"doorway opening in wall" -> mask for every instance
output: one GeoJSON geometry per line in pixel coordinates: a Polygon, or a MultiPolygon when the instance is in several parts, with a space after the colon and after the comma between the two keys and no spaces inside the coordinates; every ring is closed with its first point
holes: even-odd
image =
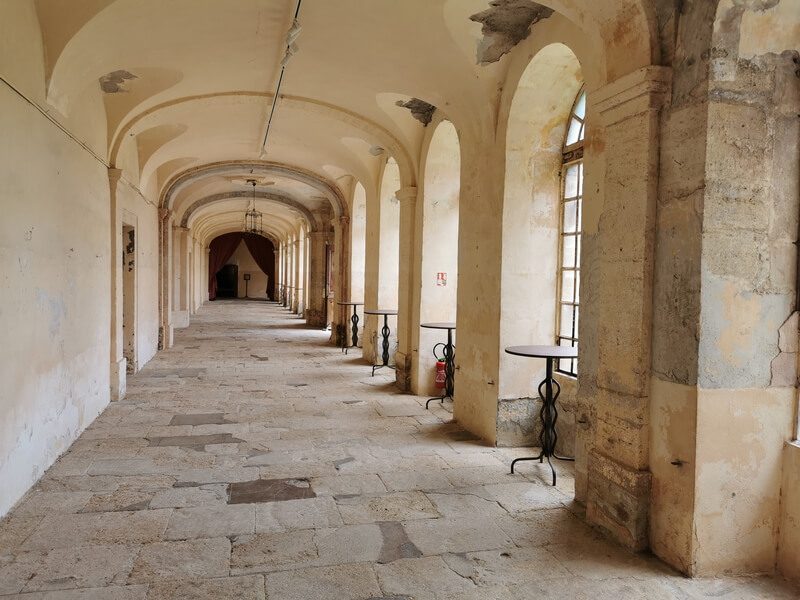
{"type": "Polygon", "coordinates": [[[208,272],[208,289],[209,301],[219,298],[246,298],[253,300],[275,300],[275,283],[276,259],[274,246],[271,240],[259,234],[238,232],[234,232],[221,235],[213,239],[209,245],[208,272]]]}
{"type": "Polygon", "coordinates": [[[123,355],[126,360],[126,370],[127,374],[133,374],[137,371],[136,350],[136,243],[135,227],[123,224],[122,233],[122,333],[123,355]]]}
{"type": "MultiPolygon", "coordinates": [[[[559,274],[559,283],[557,321],[557,344],[561,346],[578,346],[581,230],[583,193],[583,162],[585,127],[586,93],[582,89],[578,94],[572,109],[567,129],[562,156],[561,212],[560,229],[559,274]]],[[[558,372],[577,377],[577,359],[559,359],[557,366],[558,372]]]]}
{"type": "Polygon", "coordinates": [[[238,298],[238,266],[234,264],[225,264],[216,275],[217,287],[217,298],[238,298]]]}

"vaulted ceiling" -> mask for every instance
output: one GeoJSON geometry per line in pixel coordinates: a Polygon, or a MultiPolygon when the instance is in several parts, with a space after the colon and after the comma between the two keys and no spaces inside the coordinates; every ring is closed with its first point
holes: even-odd
{"type": "MultiPolygon", "coordinates": [[[[504,62],[479,65],[475,53],[484,38],[486,24],[469,18],[490,8],[489,0],[300,0],[298,50],[287,63],[265,152],[262,145],[286,46],[286,37],[299,2],[294,0],[34,0],[42,34],[46,102],[67,118],[97,94],[104,113],[93,116],[105,125],[105,153],[109,164],[121,168],[161,205],[174,211],[176,223],[215,233],[228,227],[253,195],[247,179],[256,178],[256,202],[277,234],[299,227],[319,228],[327,218],[347,214],[347,195],[355,180],[374,191],[383,161],[391,155],[398,162],[405,185],[414,185],[424,124],[401,104],[415,97],[438,107],[459,127],[487,110],[503,80],[504,62]]],[[[541,5],[525,0],[502,0],[513,10],[523,5],[544,6],[599,40],[615,38],[614,48],[642,43],[628,38],[652,26],[652,17],[642,9],[640,0],[542,0],[541,5]]]]}

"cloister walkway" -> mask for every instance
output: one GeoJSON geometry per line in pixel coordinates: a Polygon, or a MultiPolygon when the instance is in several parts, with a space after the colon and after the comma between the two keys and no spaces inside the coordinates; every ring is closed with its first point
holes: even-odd
{"type": "Polygon", "coordinates": [[[369,376],[370,369],[357,357],[326,344],[327,333],[306,328],[301,320],[273,303],[221,301],[204,306],[190,327],[177,333],[175,347],[160,354],[129,382],[127,397],[106,410],[0,525],[0,595],[41,599],[223,598],[293,600],[402,599],[429,600],[600,598],[796,598],[798,593],[771,579],[686,580],[650,557],[633,555],[610,544],[583,523],[573,505],[570,472],[560,464],[559,489],[548,486],[549,470],[528,462],[517,476],[508,475],[509,460],[524,451],[484,447],[458,428],[445,408],[424,409],[424,399],[396,393],[389,375],[369,376]]]}

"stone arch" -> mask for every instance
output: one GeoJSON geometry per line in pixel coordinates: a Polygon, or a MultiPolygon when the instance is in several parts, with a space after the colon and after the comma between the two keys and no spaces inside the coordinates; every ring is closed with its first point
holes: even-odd
{"type": "MultiPolygon", "coordinates": [[[[224,174],[232,170],[252,169],[252,173],[261,176],[268,176],[273,175],[284,176],[307,184],[321,193],[330,203],[336,216],[347,215],[347,204],[341,192],[336,185],[316,174],[294,167],[282,164],[263,161],[227,161],[215,163],[189,169],[174,176],[166,185],[160,196],[160,206],[171,209],[178,194],[181,190],[193,182],[211,176],[224,174]]],[[[314,223],[313,218],[309,223],[314,223]]]]}
{"type": "MultiPolygon", "coordinates": [[[[181,221],[181,227],[189,227],[194,213],[200,209],[221,201],[236,198],[252,198],[254,193],[247,191],[237,191],[216,194],[205,197],[194,202],[184,211],[181,221]]],[[[266,192],[255,191],[255,198],[266,200],[291,208],[301,213],[302,217],[312,231],[316,230],[319,225],[316,221],[312,212],[300,202],[283,195],[266,192]]]]}
{"type": "MultiPolygon", "coordinates": [[[[509,110],[506,133],[505,174],[503,205],[503,226],[502,289],[509,291],[501,297],[501,347],[522,343],[554,344],[556,336],[555,330],[558,282],[560,199],[562,151],[568,119],[577,94],[583,84],[582,68],[575,54],[565,44],[549,44],[535,54],[520,78],[509,110]],[[537,299],[536,310],[530,310],[530,299],[534,294],[537,299]]],[[[527,398],[535,395],[531,375],[526,369],[520,369],[518,360],[503,353],[500,358],[499,394],[501,399],[527,398]]]]}
{"type": "Polygon", "coordinates": [[[422,329],[417,326],[425,322],[454,322],[456,317],[458,270],[458,236],[460,212],[461,168],[461,147],[458,130],[442,113],[437,113],[428,127],[421,154],[420,193],[418,200],[419,241],[420,281],[415,290],[420,289],[414,301],[415,324],[412,328],[412,346],[421,350],[412,362],[411,389],[419,393],[432,395],[437,392],[433,387],[433,371],[436,360],[430,350],[437,343],[443,340],[443,332],[439,330],[422,329]]]}

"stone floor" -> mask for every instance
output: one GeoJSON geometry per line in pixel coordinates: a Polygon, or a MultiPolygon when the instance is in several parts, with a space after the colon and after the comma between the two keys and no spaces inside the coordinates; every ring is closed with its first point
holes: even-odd
{"type": "Polygon", "coordinates": [[[558,488],[547,486],[548,471],[530,462],[516,476],[508,475],[509,459],[527,451],[483,447],[454,425],[445,406],[424,410],[424,399],[396,393],[389,375],[380,371],[373,379],[362,359],[326,345],[326,333],[305,328],[300,320],[274,304],[227,301],[206,306],[189,329],[177,332],[174,349],[162,353],[129,382],[128,398],[108,408],[0,525],[0,596],[35,599],[188,599],[217,598],[292,600],[406,599],[465,600],[533,599],[799,598],[800,590],[771,579],[686,580],[650,557],[630,554],[603,539],[580,520],[580,509],[570,502],[572,480],[563,465],[558,488]]]}

